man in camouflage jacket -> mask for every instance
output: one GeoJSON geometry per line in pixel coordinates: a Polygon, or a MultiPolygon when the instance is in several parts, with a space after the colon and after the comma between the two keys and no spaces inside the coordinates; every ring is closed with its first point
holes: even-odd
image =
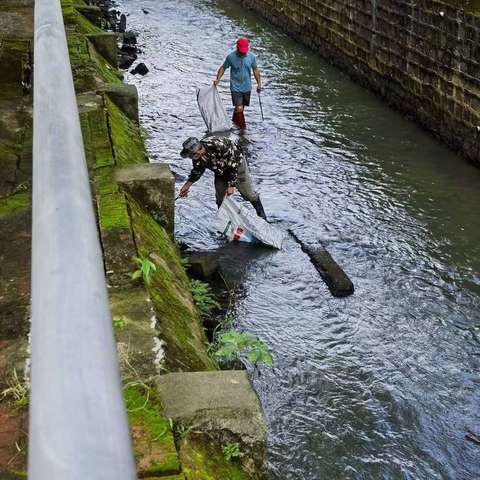
{"type": "Polygon", "coordinates": [[[200,179],[207,168],[215,173],[216,204],[220,207],[224,197],[234,193],[236,186],[244,199],[250,202],[259,216],[266,220],[266,216],[258,193],[254,190],[251,177],[245,157],[236,144],[229,139],[214,136],[200,141],[193,136],[184,141],[181,153],[182,158],[190,157],[193,163],[193,167],[187,181],[180,190],[180,197],[186,197],[192,184],[200,179]]]}

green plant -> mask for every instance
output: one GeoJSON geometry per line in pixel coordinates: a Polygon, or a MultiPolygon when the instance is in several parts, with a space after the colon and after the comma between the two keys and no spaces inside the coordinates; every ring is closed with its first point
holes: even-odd
{"type": "Polygon", "coordinates": [[[22,382],[18,377],[16,369],[14,369],[11,377],[8,381],[8,387],[1,392],[2,399],[6,398],[10,398],[16,406],[21,407],[28,405],[28,387],[25,382],[22,382]]]}
{"type": "Polygon", "coordinates": [[[176,427],[176,432],[179,436],[182,439],[186,438],[189,434],[197,429],[197,428],[201,427],[201,423],[197,423],[186,426],[182,424],[177,424],[176,427]]]}
{"type": "Polygon", "coordinates": [[[142,277],[147,285],[149,285],[151,281],[151,276],[156,270],[156,265],[150,260],[146,258],[132,257],[133,262],[138,265],[139,268],[134,272],[132,274],[132,278],[135,279],[142,277]]]}
{"type": "Polygon", "coordinates": [[[129,321],[127,316],[122,315],[115,315],[117,316],[113,316],[112,320],[114,329],[116,331],[120,331],[124,329],[129,321]]]}
{"type": "Polygon", "coordinates": [[[190,265],[188,257],[180,257],[180,262],[183,267],[186,268],[190,265]]]}
{"type": "Polygon", "coordinates": [[[191,293],[194,301],[200,313],[201,317],[205,317],[209,315],[214,308],[220,308],[220,305],[214,299],[210,289],[209,285],[199,280],[191,280],[191,293]]]}
{"type": "Polygon", "coordinates": [[[233,360],[236,357],[243,351],[247,351],[248,360],[254,365],[261,363],[269,366],[273,366],[273,358],[265,344],[255,336],[251,334],[239,332],[233,329],[231,329],[220,335],[217,340],[218,350],[214,353],[218,357],[222,357],[227,361],[233,360]]]}
{"type": "Polygon", "coordinates": [[[144,141],[148,141],[147,140],[152,137],[151,136],[149,132],[145,127],[141,126],[139,128],[141,137],[142,137],[144,141]]]}
{"type": "Polygon", "coordinates": [[[231,462],[232,460],[237,459],[244,457],[244,453],[240,450],[240,447],[238,443],[230,443],[223,447],[223,453],[224,457],[227,462],[231,462]]]}
{"type": "Polygon", "coordinates": [[[160,226],[161,226],[165,228],[167,226],[168,222],[168,221],[165,215],[160,212],[155,212],[157,211],[151,213],[152,217],[160,226]]]}

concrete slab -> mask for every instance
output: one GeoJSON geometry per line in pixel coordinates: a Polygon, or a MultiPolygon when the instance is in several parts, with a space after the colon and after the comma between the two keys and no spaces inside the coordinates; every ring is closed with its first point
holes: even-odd
{"type": "Polygon", "coordinates": [[[215,371],[211,372],[175,373],[160,376],[156,383],[166,416],[178,421],[205,425],[213,429],[228,430],[246,440],[254,442],[262,442],[265,438],[265,429],[262,410],[257,396],[252,387],[245,371],[215,371]]]}
{"type": "Polygon", "coordinates": [[[33,37],[33,28],[34,24],[33,19],[33,2],[6,2],[3,0],[0,3],[0,27],[1,37],[11,39],[27,38],[29,39],[33,37]]]}
{"type": "MultiPolygon", "coordinates": [[[[99,92],[106,93],[108,96],[126,116],[138,124],[139,122],[138,99],[138,92],[136,86],[129,84],[115,84],[109,83],[101,86],[98,90],[99,92]]],[[[116,52],[115,57],[116,59],[116,52]]]]}
{"type": "Polygon", "coordinates": [[[121,188],[137,200],[148,213],[173,237],[174,227],[174,196],[175,180],[170,168],[167,164],[140,164],[116,169],[114,175],[116,181],[120,184],[121,188]]]}
{"type": "Polygon", "coordinates": [[[266,432],[262,409],[258,398],[251,385],[246,371],[213,371],[209,372],[175,373],[159,376],[156,383],[162,405],[164,415],[183,425],[187,428],[206,433],[224,445],[233,442],[240,442],[242,451],[246,453],[251,465],[245,465],[247,471],[265,472],[266,432]]]}

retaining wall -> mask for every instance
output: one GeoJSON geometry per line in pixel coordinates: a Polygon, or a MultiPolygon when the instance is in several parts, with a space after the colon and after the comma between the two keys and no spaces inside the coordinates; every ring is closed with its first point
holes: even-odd
{"type": "Polygon", "coordinates": [[[465,9],[435,0],[239,0],[245,5],[261,13],[265,18],[349,73],[355,80],[375,91],[391,105],[415,119],[422,125],[470,160],[480,165],[480,15],[465,9]]]}

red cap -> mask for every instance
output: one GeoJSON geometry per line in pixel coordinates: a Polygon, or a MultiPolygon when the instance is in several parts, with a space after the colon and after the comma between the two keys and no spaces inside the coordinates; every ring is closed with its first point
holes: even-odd
{"type": "Polygon", "coordinates": [[[238,51],[242,54],[246,54],[249,50],[249,41],[244,37],[240,37],[237,41],[236,43],[238,51]]]}

